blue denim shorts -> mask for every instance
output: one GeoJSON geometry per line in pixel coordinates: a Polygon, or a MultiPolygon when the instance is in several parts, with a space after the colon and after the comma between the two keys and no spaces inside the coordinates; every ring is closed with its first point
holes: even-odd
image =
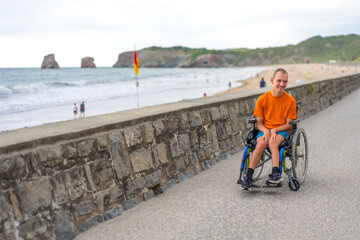
{"type": "MultiPolygon", "coordinates": [[[[288,135],[288,132],[284,131],[280,131],[282,132],[277,132],[277,134],[279,134],[285,138],[283,139],[286,139],[288,135]]],[[[259,137],[263,136],[265,134],[261,131],[259,131],[257,137],[256,135],[256,139],[259,137]]]]}

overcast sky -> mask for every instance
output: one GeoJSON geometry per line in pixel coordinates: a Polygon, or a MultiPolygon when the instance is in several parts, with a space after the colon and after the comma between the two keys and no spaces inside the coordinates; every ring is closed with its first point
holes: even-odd
{"type": "Polygon", "coordinates": [[[355,0],[310,0],[294,1],[282,0],[264,1],[248,0],[208,0],[204,1],[192,0],[0,0],[0,68],[9,67],[40,67],[44,56],[53,52],[60,67],[80,67],[81,58],[88,56],[94,57],[96,66],[112,66],[117,60],[119,53],[133,50],[135,45],[137,50],[152,46],[170,47],[179,45],[194,48],[220,49],[237,48],[261,48],[296,44],[316,35],[327,36],[351,34],[360,34],[360,3],[355,0]]]}

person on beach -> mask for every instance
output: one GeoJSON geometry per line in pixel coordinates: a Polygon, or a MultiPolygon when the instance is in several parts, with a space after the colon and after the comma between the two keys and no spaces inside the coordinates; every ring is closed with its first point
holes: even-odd
{"type": "Polygon", "coordinates": [[[253,114],[257,119],[257,127],[259,131],[258,135],[256,136],[257,144],[252,156],[250,160],[250,164],[246,175],[242,184],[242,188],[245,190],[251,190],[252,177],[255,169],[259,162],[263,152],[268,146],[272,156],[272,174],[269,175],[268,183],[275,184],[281,183],[282,179],[279,167],[279,158],[280,156],[278,147],[283,140],[285,140],[292,127],[289,123],[292,120],[296,119],[296,103],[294,98],[285,91],[288,81],[288,72],[284,69],[280,68],[275,70],[271,79],[272,89],[261,95],[256,102],[253,114]]]}
{"type": "Polygon", "coordinates": [[[85,116],[85,104],[83,100],[82,103],[80,105],[80,117],[83,116],[85,116]]]}
{"type": "Polygon", "coordinates": [[[73,110],[74,116],[75,118],[78,112],[78,108],[75,102],[74,105],[73,110]]]}
{"type": "Polygon", "coordinates": [[[266,83],[263,77],[262,76],[260,83],[260,88],[266,87],[266,83]]]}

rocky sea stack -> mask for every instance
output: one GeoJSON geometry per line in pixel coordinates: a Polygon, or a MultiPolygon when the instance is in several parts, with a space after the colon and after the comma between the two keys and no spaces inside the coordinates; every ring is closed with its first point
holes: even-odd
{"type": "Polygon", "coordinates": [[[50,54],[46,56],[44,56],[44,59],[41,66],[42,69],[59,69],[59,65],[55,60],[55,56],[54,54],[50,54]]]}
{"type": "Polygon", "coordinates": [[[81,59],[81,68],[96,68],[96,65],[94,63],[94,58],[90,57],[85,57],[81,59]]]}

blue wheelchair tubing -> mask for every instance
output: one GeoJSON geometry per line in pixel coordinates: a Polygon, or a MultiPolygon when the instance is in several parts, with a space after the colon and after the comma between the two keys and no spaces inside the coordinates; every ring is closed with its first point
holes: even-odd
{"type": "Polygon", "coordinates": [[[241,164],[241,173],[244,168],[244,162],[246,161],[244,161],[246,158],[248,153],[247,152],[249,151],[247,151],[250,147],[251,146],[247,145],[244,150],[243,156],[242,160],[243,160],[241,164]]]}

